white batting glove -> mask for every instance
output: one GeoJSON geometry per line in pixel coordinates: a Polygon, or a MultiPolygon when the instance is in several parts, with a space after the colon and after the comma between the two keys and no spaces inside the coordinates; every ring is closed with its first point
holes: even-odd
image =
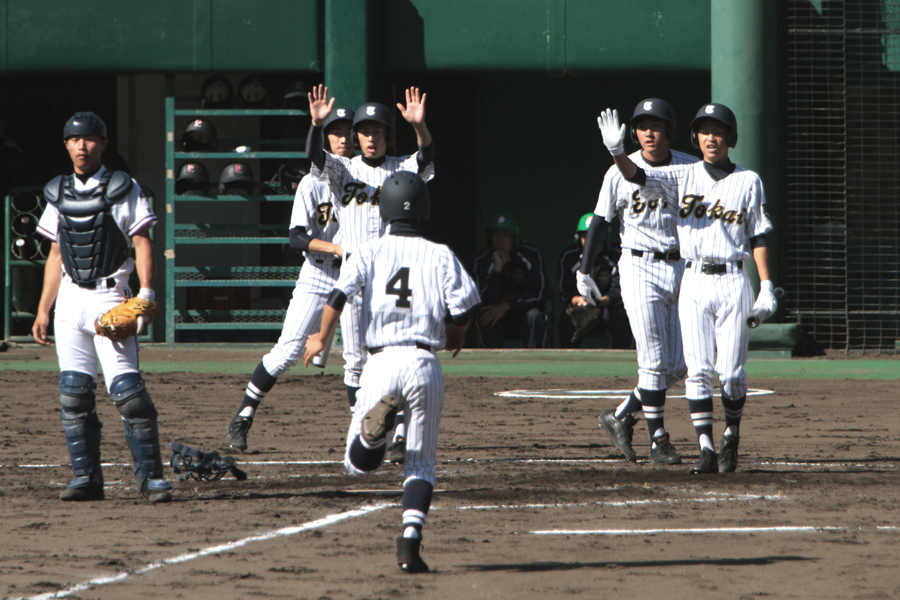
{"type": "Polygon", "coordinates": [[[770,280],[765,280],[760,282],[760,292],[751,312],[758,311],[760,322],[772,316],[777,309],[778,304],[774,292],[774,283],[770,280]]]}
{"type": "Polygon", "coordinates": [[[604,143],[611,155],[616,156],[620,155],[624,153],[625,125],[620,123],[617,110],[605,109],[598,118],[598,125],[602,135],[604,143]]]}
{"type": "MultiPolygon", "coordinates": [[[[155,290],[148,288],[141,288],[137,297],[148,302],[155,304],[155,290]]],[[[137,316],[137,329],[136,336],[143,335],[149,322],[146,316],[137,316]]]]}
{"type": "Polygon", "coordinates": [[[596,306],[598,301],[602,296],[596,283],[591,277],[577,270],[576,273],[576,284],[578,292],[586,299],[589,304],[596,306]]]}

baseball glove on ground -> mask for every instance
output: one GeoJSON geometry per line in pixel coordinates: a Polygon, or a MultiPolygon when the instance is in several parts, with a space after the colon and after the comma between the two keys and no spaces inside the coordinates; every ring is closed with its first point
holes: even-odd
{"type": "Polygon", "coordinates": [[[565,309],[575,328],[573,335],[571,339],[571,343],[576,344],[588,333],[600,327],[603,321],[603,311],[594,307],[586,306],[570,306],[565,309]]]}
{"type": "Polygon", "coordinates": [[[122,341],[136,334],[139,328],[138,318],[143,316],[146,323],[152,322],[158,315],[157,305],[141,298],[136,297],[127,300],[109,310],[95,321],[95,330],[97,334],[108,338],[114,341],[122,341]]]}

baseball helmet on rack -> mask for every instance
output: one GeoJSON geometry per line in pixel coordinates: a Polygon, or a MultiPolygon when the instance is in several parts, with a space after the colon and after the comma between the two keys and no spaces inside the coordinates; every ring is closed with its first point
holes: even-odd
{"type": "Polygon", "coordinates": [[[175,183],[175,193],[179,195],[190,193],[207,194],[209,187],[209,177],[207,169],[203,164],[196,162],[189,162],[182,165],[179,170],[175,183]]]}
{"type": "Polygon", "coordinates": [[[427,220],[430,215],[430,202],[425,183],[418,174],[410,171],[398,171],[388,177],[382,185],[379,203],[380,214],[383,221],[388,222],[403,219],[417,219],[427,220]]]}
{"type": "Polygon", "coordinates": [[[201,118],[197,118],[188,123],[182,135],[182,147],[185,152],[208,151],[215,150],[217,142],[217,132],[215,127],[211,121],[201,118]]]}
{"type": "Polygon", "coordinates": [[[354,136],[358,134],[359,126],[366,121],[371,121],[385,125],[386,128],[385,135],[390,145],[391,135],[394,130],[394,121],[392,112],[387,106],[377,103],[366,103],[359,107],[355,112],[352,123],[354,136]]]}
{"type": "Polygon", "coordinates": [[[232,85],[229,79],[222,75],[212,75],[205,80],[201,87],[201,106],[204,108],[217,109],[228,108],[233,105],[234,97],[234,93],[232,85]]]}
{"type": "Polygon", "coordinates": [[[307,107],[309,87],[303,79],[299,78],[294,78],[289,80],[285,87],[283,98],[285,108],[302,108],[307,107]]]}
{"type": "Polygon", "coordinates": [[[253,193],[254,189],[254,183],[252,171],[248,164],[241,162],[233,162],[225,166],[221,173],[219,181],[219,195],[249,195],[253,193]]]}
{"type": "Polygon", "coordinates": [[[727,137],[727,145],[731,148],[735,148],[738,136],[737,123],[736,118],[732,110],[723,104],[713,103],[705,105],[699,109],[691,124],[691,139],[693,147],[699,149],[699,145],[697,135],[697,128],[700,121],[708,118],[716,120],[724,124],[730,128],[727,137]]]}
{"type": "Polygon", "coordinates": [[[674,110],[669,103],[664,100],[656,98],[647,98],[638,103],[634,110],[630,123],[631,139],[634,144],[639,145],[636,133],[635,125],[638,119],[645,116],[655,117],[667,122],[666,129],[665,128],[667,138],[670,143],[674,140],[677,130],[676,118],[674,110]]]}
{"type": "Polygon", "coordinates": [[[107,139],[107,129],[105,124],[98,116],[91,112],[80,112],[75,114],[69,119],[64,127],[63,136],[65,140],[73,136],[95,135],[107,139]]]}

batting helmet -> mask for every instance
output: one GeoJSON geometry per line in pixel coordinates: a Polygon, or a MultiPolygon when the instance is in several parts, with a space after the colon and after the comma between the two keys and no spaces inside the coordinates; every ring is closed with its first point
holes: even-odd
{"type": "Polygon", "coordinates": [[[430,202],[425,183],[416,173],[408,171],[398,171],[388,177],[382,185],[379,203],[380,214],[383,221],[388,222],[401,219],[417,219],[427,220],[430,215],[430,202]]]}
{"type": "Polygon", "coordinates": [[[729,132],[727,138],[727,145],[733,149],[736,145],[738,135],[737,122],[734,113],[726,106],[722,104],[712,103],[702,106],[691,123],[691,139],[693,147],[699,149],[699,145],[697,137],[697,127],[700,121],[707,118],[716,120],[724,124],[729,127],[729,132]]]}
{"type": "Polygon", "coordinates": [[[332,110],[330,114],[323,123],[323,130],[326,130],[333,123],[337,121],[344,120],[350,121],[351,124],[355,124],[355,112],[349,109],[341,107],[337,107],[332,110]]]}
{"type": "Polygon", "coordinates": [[[194,162],[189,162],[182,165],[179,170],[175,183],[175,193],[179,195],[194,192],[201,194],[207,193],[209,186],[209,176],[206,167],[200,163],[194,162]]]}
{"type": "Polygon", "coordinates": [[[582,216],[579,220],[576,230],[575,236],[575,242],[579,242],[579,234],[587,232],[594,217],[594,213],[587,213],[582,216]]]}
{"type": "Polygon", "coordinates": [[[393,115],[387,106],[377,103],[366,103],[358,108],[354,115],[352,124],[354,136],[357,134],[360,124],[366,121],[373,121],[385,125],[386,129],[385,134],[386,138],[390,139],[391,132],[394,130],[394,122],[393,115]]]}
{"type": "Polygon", "coordinates": [[[249,195],[253,190],[254,186],[253,175],[250,166],[245,163],[239,162],[227,164],[221,173],[219,183],[219,193],[223,195],[249,195]]]}
{"type": "Polygon", "coordinates": [[[518,218],[510,213],[506,212],[502,212],[494,215],[489,220],[487,229],[488,233],[495,231],[501,231],[509,233],[517,237],[520,237],[520,224],[518,218]]]}
{"type": "Polygon", "coordinates": [[[631,127],[631,139],[634,144],[639,145],[636,133],[635,124],[640,117],[647,116],[658,118],[667,122],[666,129],[665,128],[667,138],[670,143],[674,140],[677,131],[677,127],[674,109],[664,100],[656,98],[648,98],[638,103],[634,110],[630,123],[631,127]]]}
{"type": "Polygon", "coordinates": [[[211,121],[202,118],[198,118],[189,122],[184,131],[182,137],[182,144],[183,150],[187,152],[202,151],[210,151],[214,150],[217,142],[217,132],[215,127],[211,121]]]}
{"type": "Polygon", "coordinates": [[[91,112],[80,112],[73,115],[67,122],[64,128],[64,141],[73,136],[94,135],[107,139],[107,129],[105,124],[98,116],[91,112]]]}

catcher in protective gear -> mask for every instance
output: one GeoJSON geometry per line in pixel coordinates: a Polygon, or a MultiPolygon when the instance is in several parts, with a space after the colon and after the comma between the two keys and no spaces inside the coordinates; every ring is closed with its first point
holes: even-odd
{"type": "Polygon", "coordinates": [[[132,336],[142,333],[147,324],[151,323],[158,315],[158,309],[156,303],[146,298],[140,296],[126,300],[109,310],[95,321],[95,330],[97,334],[108,338],[116,342],[120,342],[132,336]]]}

